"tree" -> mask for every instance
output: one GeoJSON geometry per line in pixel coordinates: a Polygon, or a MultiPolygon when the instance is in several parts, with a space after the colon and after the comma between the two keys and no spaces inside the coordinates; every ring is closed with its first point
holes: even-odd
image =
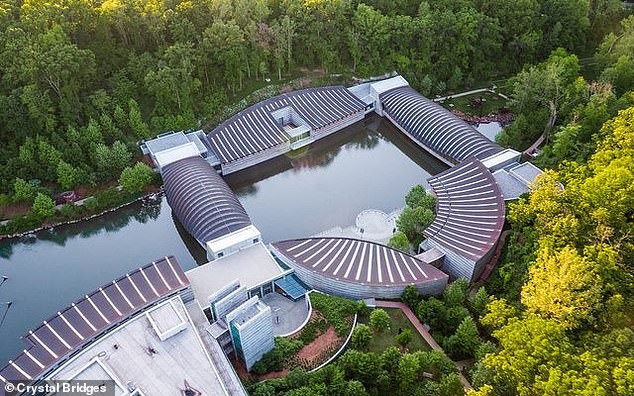
{"type": "Polygon", "coordinates": [[[373,8],[365,4],[359,4],[352,19],[352,29],[351,40],[349,40],[350,50],[353,55],[353,70],[358,70],[363,75],[370,75],[381,69],[382,64],[386,61],[381,55],[385,53],[385,46],[390,38],[390,34],[388,22],[389,19],[373,8]]]}
{"type": "Polygon", "coordinates": [[[614,87],[618,95],[622,95],[626,92],[634,88],[634,56],[622,55],[618,59],[613,65],[605,69],[602,73],[600,79],[611,83],[614,87]]]}
{"type": "Polygon", "coordinates": [[[516,128],[505,131],[506,135],[512,132],[519,134],[509,136],[511,142],[514,138],[518,143],[513,144],[516,149],[525,149],[543,132],[547,142],[551,131],[561,113],[561,109],[578,99],[570,94],[579,75],[580,68],[577,56],[568,54],[562,48],[552,52],[549,58],[543,63],[525,69],[508,82],[513,92],[509,105],[515,113],[523,116],[528,129],[523,131],[516,128]],[[541,114],[546,114],[548,120],[541,121],[535,118],[541,114]],[[527,134],[527,136],[518,135],[521,133],[527,134]],[[538,125],[531,125],[536,121],[538,125]]]}
{"type": "Polygon", "coordinates": [[[448,307],[462,306],[467,296],[467,291],[469,287],[469,281],[464,278],[459,278],[446,287],[443,293],[443,300],[448,307]]]}
{"type": "Polygon", "coordinates": [[[358,350],[365,350],[368,348],[369,344],[372,339],[372,332],[368,326],[364,324],[359,324],[354,330],[351,339],[352,347],[358,350]]]}
{"type": "Polygon", "coordinates": [[[143,120],[141,112],[137,103],[134,99],[130,99],[128,104],[129,108],[128,122],[131,130],[133,131],[137,138],[146,138],[150,136],[150,130],[146,123],[143,120]]]}
{"type": "Polygon", "coordinates": [[[461,396],[465,394],[464,386],[456,373],[451,373],[446,375],[441,378],[440,391],[440,396],[461,396]]]}
{"type": "Polygon", "coordinates": [[[431,298],[421,300],[416,307],[416,313],[420,321],[434,329],[443,327],[446,315],[446,307],[443,302],[434,297],[429,297],[431,298]]]}
{"type": "Polygon", "coordinates": [[[41,193],[37,193],[32,206],[32,211],[35,216],[42,220],[52,216],[55,214],[55,204],[53,200],[48,196],[41,193]]]}
{"type": "Polygon", "coordinates": [[[115,141],[110,147],[104,144],[99,144],[95,145],[94,160],[98,170],[108,176],[112,177],[119,174],[128,164],[132,156],[123,142],[119,141],[115,141]]]}
{"type": "Polygon", "coordinates": [[[412,338],[412,333],[410,329],[404,329],[401,333],[396,336],[396,340],[399,345],[403,348],[406,348],[409,343],[411,342],[412,338]]]}
{"type": "Polygon", "coordinates": [[[295,34],[295,22],[287,15],[280,20],[272,25],[273,41],[273,52],[278,72],[278,77],[280,81],[282,78],[282,70],[285,61],[289,70],[291,65],[291,58],[293,45],[293,41],[295,34]]]}
{"type": "Polygon", "coordinates": [[[472,304],[473,309],[478,317],[482,317],[485,312],[487,305],[489,302],[489,297],[486,290],[484,286],[481,286],[476,293],[473,299],[472,304]]]}
{"type": "Polygon", "coordinates": [[[401,231],[397,231],[397,232],[393,234],[388,243],[389,247],[400,250],[404,252],[409,252],[410,248],[410,244],[408,239],[406,235],[401,231]]]}
{"type": "Polygon", "coordinates": [[[494,372],[496,377],[502,378],[509,382],[516,390],[526,389],[521,393],[526,394],[537,377],[537,373],[555,365],[562,367],[569,367],[572,357],[573,347],[563,328],[553,321],[532,316],[525,319],[512,322],[492,334],[498,339],[501,349],[497,354],[487,354],[482,362],[494,372]]]}
{"type": "Polygon", "coordinates": [[[79,174],[77,170],[73,166],[69,164],[64,161],[60,160],[57,167],[57,180],[59,184],[63,189],[67,190],[73,188],[77,183],[79,178],[79,174]]]}
{"type": "Polygon", "coordinates": [[[407,205],[411,208],[421,207],[435,211],[436,201],[435,197],[431,194],[421,185],[416,185],[409,191],[405,197],[405,201],[407,205]]]}
{"type": "Polygon", "coordinates": [[[423,239],[423,232],[433,221],[435,217],[433,211],[420,207],[413,208],[405,207],[396,222],[398,230],[404,233],[412,245],[418,246],[423,239]]]}
{"type": "Polygon", "coordinates": [[[203,47],[211,56],[208,61],[216,67],[217,71],[224,74],[224,79],[229,87],[235,95],[235,90],[242,87],[242,61],[244,57],[244,48],[243,44],[245,40],[244,33],[239,26],[232,21],[226,22],[219,20],[215,20],[212,25],[203,32],[203,47]]]}
{"type": "Polygon", "coordinates": [[[411,394],[414,387],[416,386],[420,369],[420,363],[417,355],[413,354],[404,354],[399,362],[398,373],[399,386],[402,394],[411,394]]]}
{"type": "Polygon", "coordinates": [[[14,183],[13,190],[13,199],[17,202],[31,202],[35,197],[37,193],[37,188],[31,184],[20,178],[16,178],[14,183]]]}
{"type": "Polygon", "coordinates": [[[517,311],[513,306],[509,305],[505,299],[501,299],[491,298],[486,307],[485,315],[480,320],[481,324],[486,327],[491,331],[500,329],[507,325],[511,320],[517,316],[517,311]]]}
{"type": "Polygon", "coordinates": [[[408,285],[404,290],[401,296],[401,301],[407,305],[415,311],[417,305],[421,299],[421,295],[417,288],[413,285],[408,285]]]}
{"type": "Polygon", "coordinates": [[[463,319],[454,334],[444,340],[443,347],[449,355],[457,359],[468,358],[472,358],[475,354],[477,348],[481,343],[476,325],[472,318],[469,316],[463,319]]]}
{"type": "Polygon", "coordinates": [[[548,249],[540,249],[536,263],[529,269],[529,280],[522,290],[522,303],[526,305],[528,313],[533,313],[545,318],[552,318],[567,329],[579,327],[584,324],[595,323],[596,319],[595,312],[602,308],[601,300],[603,283],[595,268],[595,264],[580,255],[572,247],[568,246],[557,252],[553,252],[548,249]]]}
{"type": "Polygon", "coordinates": [[[390,317],[385,310],[379,308],[372,311],[370,315],[369,322],[370,327],[375,331],[380,333],[390,328],[391,321],[390,317]]]}
{"type": "Polygon", "coordinates": [[[124,190],[129,193],[137,193],[142,191],[151,183],[154,178],[154,171],[144,163],[138,162],[133,167],[127,167],[123,170],[119,179],[119,183],[123,186],[124,190]]]}

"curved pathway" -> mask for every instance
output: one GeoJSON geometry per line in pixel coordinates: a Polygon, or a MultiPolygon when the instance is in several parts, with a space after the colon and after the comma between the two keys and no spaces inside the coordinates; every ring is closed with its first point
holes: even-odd
{"type": "MultiPolygon", "coordinates": [[[[444,353],[443,349],[439,345],[418,319],[409,306],[401,302],[380,300],[376,300],[376,307],[387,308],[395,308],[399,309],[404,313],[420,334],[430,346],[433,349],[444,353]]],[[[460,367],[456,364],[458,367],[458,376],[465,389],[473,389],[469,382],[464,376],[460,370],[460,367]]]]}

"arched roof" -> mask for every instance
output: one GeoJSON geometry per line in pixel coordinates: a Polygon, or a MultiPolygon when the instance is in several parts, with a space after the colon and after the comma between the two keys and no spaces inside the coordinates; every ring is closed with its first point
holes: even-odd
{"type": "Polygon", "coordinates": [[[60,311],[24,336],[27,345],[25,350],[8,364],[0,369],[0,382],[36,380],[62,362],[70,355],[128,318],[167,296],[171,295],[189,287],[189,281],[175,257],[169,256],[133,271],[103,286],[60,311]]]}
{"type": "Polygon", "coordinates": [[[242,111],[229,119],[210,132],[207,137],[211,147],[224,164],[270,148],[289,140],[289,136],[278,123],[270,113],[285,107],[291,107],[308,125],[312,129],[316,129],[337,121],[364,109],[366,105],[358,99],[343,86],[331,86],[333,87],[310,88],[286,93],[258,103],[242,111]]]}
{"type": "Polygon", "coordinates": [[[354,283],[360,283],[368,285],[380,285],[384,286],[410,284],[436,280],[448,276],[436,268],[409,255],[381,244],[359,239],[321,237],[317,238],[296,239],[273,243],[274,247],[282,254],[296,264],[319,274],[324,277],[354,283]]]}
{"type": "Polygon", "coordinates": [[[381,94],[380,98],[383,110],[391,119],[420,142],[438,154],[456,164],[472,156],[482,159],[502,150],[502,148],[488,139],[471,126],[441,106],[424,97],[410,87],[406,86],[392,89],[381,94]]]}
{"type": "Polygon", "coordinates": [[[251,225],[251,221],[242,205],[226,183],[202,157],[192,157],[183,159],[167,165],[162,170],[162,174],[166,196],[171,207],[177,217],[190,234],[203,244],[209,241],[251,225]]]}
{"type": "Polygon", "coordinates": [[[479,160],[472,158],[429,179],[428,182],[437,196],[437,214],[435,220],[424,232],[426,237],[433,240],[442,247],[450,250],[465,258],[477,262],[493,248],[497,241],[503,227],[505,216],[505,209],[503,196],[492,174],[479,160]]]}

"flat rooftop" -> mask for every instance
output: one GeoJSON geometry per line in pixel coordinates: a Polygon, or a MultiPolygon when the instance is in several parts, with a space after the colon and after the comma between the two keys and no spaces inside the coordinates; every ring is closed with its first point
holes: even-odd
{"type": "Polygon", "coordinates": [[[273,258],[264,244],[260,242],[249,247],[227,256],[218,259],[186,272],[186,274],[190,281],[196,298],[201,306],[206,309],[209,305],[208,297],[232,281],[239,278],[240,284],[248,289],[279,276],[284,272],[273,258]]]}
{"type": "Polygon", "coordinates": [[[124,388],[126,392],[129,387],[141,390],[145,396],[162,396],[168,394],[180,394],[180,390],[185,388],[184,381],[205,395],[229,395],[204,345],[191,320],[181,299],[177,296],[171,299],[171,305],[177,311],[179,316],[186,319],[186,329],[161,342],[145,314],[138,315],[125,324],[117,328],[91,345],[53,374],[50,378],[67,380],[74,378],[115,380],[118,388],[124,388]]]}
{"type": "Polygon", "coordinates": [[[249,321],[261,312],[266,308],[263,303],[258,302],[245,309],[237,315],[234,319],[239,325],[243,325],[249,321]]]}

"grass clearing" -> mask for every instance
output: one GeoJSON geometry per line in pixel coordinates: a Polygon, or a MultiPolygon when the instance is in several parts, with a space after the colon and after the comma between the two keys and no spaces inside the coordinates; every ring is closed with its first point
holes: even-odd
{"type": "Polygon", "coordinates": [[[390,329],[380,333],[373,332],[373,337],[369,345],[369,351],[372,352],[380,353],[392,346],[400,347],[396,340],[396,337],[399,333],[399,329],[410,329],[412,336],[412,340],[407,346],[408,351],[429,351],[431,349],[413,325],[401,310],[397,308],[383,308],[391,318],[390,329]]]}
{"type": "Polygon", "coordinates": [[[450,110],[457,110],[467,114],[483,116],[493,113],[497,113],[500,109],[506,107],[506,100],[495,94],[488,92],[483,92],[472,95],[464,96],[446,100],[442,103],[442,106],[450,110]],[[471,101],[479,98],[486,99],[478,106],[472,106],[471,101]]]}

